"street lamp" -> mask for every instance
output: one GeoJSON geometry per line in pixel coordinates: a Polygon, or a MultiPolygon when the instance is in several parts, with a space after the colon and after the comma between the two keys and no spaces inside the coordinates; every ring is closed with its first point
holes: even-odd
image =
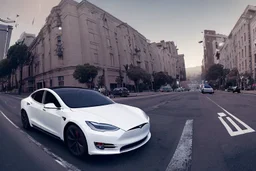
{"type": "Polygon", "coordinates": [[[58,28],[61,32],[62,28],[60,25],[58,28]]]}

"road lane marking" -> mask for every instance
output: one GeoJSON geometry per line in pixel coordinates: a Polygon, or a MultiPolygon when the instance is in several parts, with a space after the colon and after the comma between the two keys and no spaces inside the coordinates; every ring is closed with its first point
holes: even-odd
{"type": "Polygon", "coordinates": [[[227,115],[224,113],[219,113],[217,114],[221,117],[225,117],[227,115]]]}
{"type": "Polygon", "coordinates": [[[56,162],[65,168],[69,171],[82,171],[73,165],[64,160],[60,157],[55,154],[45,147],[40,143],[33,138],[28,134],[21,129],[15,124],[0,110],[0,112],[6,119],[8,121],[16,128],[22,133],[33,143],[41,149],[48,155],[53,158],[55,162],[56,162]]]}
{"type": "Polygon", "coordinates": [[[182,171],[189,170],[191,166],[192,162],[192,143],[193,125],[193,120],[187,120],[182,133],[180,140],[173,156],[171,160],[166,169],[166,171],[182,171]]]}
{"type": "Polygon", "coordinates": [[[243,130],[229,117],[227,117],[227,120],[236,128],[238,132],[241,132],[243,130]]]}
{"type": "Polygon", "coordinates": [[[219,117],[218,117],[221,122],[224,126],[230,135],[231,136],[236,136],[245,134],[255,132],[255,130],[253,129],[238,118],[229,112],[221,106],[214,101],[208,97],[205,97],[209,100],[216,105],[226,113],[218,113],[219,117]],[[233,131],[225,120],[223,119],[225,116],[226,118],[229,122],[231,124],[236,128],[236,131],[233,131]],[[233,120],[233,119],[235,120],[246,128],[247,129],[241,129],[233,120]],[[226,116],[226,114],[228,115],[230,116],[226,116]]]}
{"type": "Polygon", "coordinates": [[[1,110],[0,112],[6,119],[8,121],[16,128],[19,129],[19,127],[10,120],[1,110]]]}

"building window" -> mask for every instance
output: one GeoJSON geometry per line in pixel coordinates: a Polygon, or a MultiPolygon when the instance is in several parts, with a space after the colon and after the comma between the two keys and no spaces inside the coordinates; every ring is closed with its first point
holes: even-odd
{"type": "Polygon", "coordinates": [[[244,50],[242,48],[242,59],[244,56],[244,50]]]}
{"type": "Polygon", "coordinates": [[[98,41],[97,42],[98,38],[97,35],[93,33],[89,32],[91,33],[89,33],[90,41],[93,42],[97,43],[98,41]]]}
{"type": "Polygon", "coordinates": [[[245,60],[245,69],[247,72],[247,60],[245,60]]]}
{"type": "Polygon", "coordinates": [[[114,56],[111,52],[110,54],[110,62],[111,66],[114,66],[114,56]]]}
{"type": "Polygon", "coordinates": [[[87,21],[88,29],[91,30],[96,30],[96,23],[95,23],[91,21],[87,21]]]}
{"type": "Polygon", "coordinates": [[[246,41],[246,33],[244,33],[244,41],[246,41]]]}
{"type": "Polygon", "coordinates": [[[149,68],[148,61],[145,61],[145,68],[147,72],[149,72],[149,68]]]}
{"type": "Polygon", "coordinates": [[[106,36],[109,36],[109,29],[108,29],[104,27],[104,32],[106,36]]]}
{"type": "Polygon", "coordinates": [[[58,85],[60,86],[64,86],[64,76],[58,76],[58,85]]]}
{"type": "Polygon", "coordinates": [[[107,38],[107,47],[111,47],[110,39],[107,38]]]}
{"type": "Polygon", "coordinates": [[[246,57],[247,54],[246,47],[245,45],[245,52],[244,56],[246,57]]]}
{"type": "Polygon", "coordinates": [[[242,62],[242,70],[244,70],[244,62],[242,62]]]}
{"type": "Polygon", "coordinates": [[[98,64],[99,62],[98,47],[99,46],[91,44],[90,47],[91,45],[91,55],[94,63],[98,64]]]}

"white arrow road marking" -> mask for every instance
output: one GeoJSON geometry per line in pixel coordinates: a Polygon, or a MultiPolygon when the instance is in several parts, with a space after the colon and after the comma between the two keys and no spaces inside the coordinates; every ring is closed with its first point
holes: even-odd
{"type": "Polygon", "coordinates": [[[217,114],[221,117],[225,117],[227,115],[224,113],[219,113],[217,114]]]}
{"type": "Polygon", "coordinates": [[[218,113],[219,117],[218,117],[221,122],[224,126],[230,135],[230,136],[234,136],[243,135],[243,134],[255,132],[251,127],[246,124],[238,118],[232,114],[215,102],[208,97],[206,98],[216,105],[224,111],[226,113],[218,113]],[[236,129],[236,131],[233,131],[225,120],[223,118],[225,117],[229,122],[229,123],[233,125],[236,129]],[[247,129],[241,129],[234,120],[235,120],[246,128],[247,129]]]}

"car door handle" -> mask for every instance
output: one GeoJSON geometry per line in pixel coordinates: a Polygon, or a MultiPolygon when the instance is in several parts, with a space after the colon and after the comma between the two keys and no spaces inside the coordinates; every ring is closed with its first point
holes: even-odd
{"type": "Polygon", "coordinates": [[[43,111],[47,111],[44,109],[43,107],[43,111]]]}
{"type": "Polygon", "coordinates": [[[31,103],[27,102],[27,105],[31,105],[31,103]]]}

